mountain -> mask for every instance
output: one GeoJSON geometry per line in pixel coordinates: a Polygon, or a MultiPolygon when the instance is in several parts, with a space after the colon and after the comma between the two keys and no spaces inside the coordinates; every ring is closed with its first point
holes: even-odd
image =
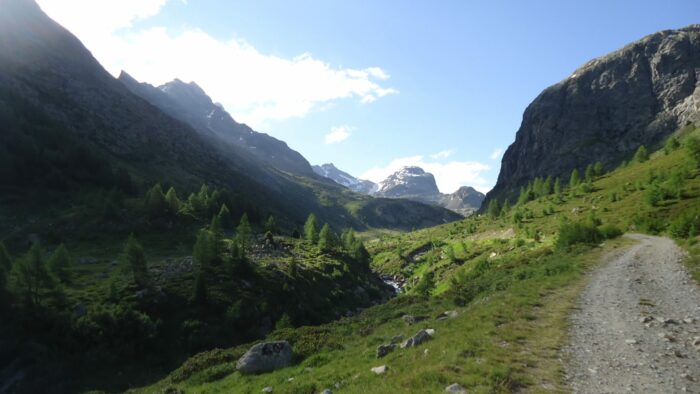
{"type": "Polygon", "coordinates": [[[259,160],[280,170],[300,175],[309,175],[313,173],[310,164],[302,155],[288,147],[286,143],[263,133],[256,132],[246,125],[238,123],[219,105],[215,104],[207,94],[194,82],[186,83],[176,79],[161,86],[155,87],[146,83],[140,83],[123,70],[118,79],[132,92],[146,100],[169,115],[190,125],[205,136],[213,136],[224,143],[243,147],[259,160]]]}
{"type": "Polygon", "coordinates": [[[441,193],[436,184],[434,176],[430,173],[425,172],[422,168],[413,166],[408,166],[400,169],[392,174],[379,184],[377,195],[390,198],[402,198],[417,199],[431,201],[441,193]]]}
{"type": "Polygon", "coordinates": [[[340,170],[331,163],[327,163],[320,166],[316,165],[312,166],[313,171],[317,174],[323,177],[328,178],[339,184],[359,193],[373,195],[377,189],[377,185],[371,181],[359,179],[345,172],[340,170]]]}
{"type": "MultiPolygon", "coordinates": [[[[420,224],[436,224],[459,219],[447,210],[397,204],[391,201],[373,202],[370,197],[349,193],[345,189],[314,174],[306,160],[282,142],[237,123],[196,85],[175,81],[158,88],[138,83],[124,72],[120,81],[109,74],[75,36],[46,16],[33,0],[0,0],[0,99],[0,187],[3,191],[3,203],[21,204],[56,205],[56,213],[71,206],[73,196],[50,197],[49,191],[72,193],[119,189],[132,193],[141,193],[156,183],[173,186],[181,193],[196,191],[203,183],[226,190],[238,198],[237,210],[254,210],[262,215],[274,214],[286,229],[299,227],[311,212],[336,228],[350,227],[367,228],[369,222],[410,229],[420,224]],[[405,210],[414,208],[426,216],[413,223],[398,217],[381,218],[373,215],[388,214],[403,215],[405,210]],[[368,210],[361,220],[354,214],[371,202],[387,207],[383,211],[368,210]],[[49,202],[38,203],[39,198],[46,198],[49,202]],[[117,187],[121,183],[130,187],[117,187]]],[[[1,221],[0,235],[18,237],[23,230],[7,221],[1,221]]]]}
{"type": "Polygon", "coordinates": [[[451,194],[441,194],[437,186],[433,174],[425,172],[422,168],[413,166],[401,168],[378,184],[365,180],[359,179],[337,168],[332,164],[326,164],[319,166],[313,166],[314,171],[319,175],[330,179],[356,192],[392,199],[405,199],[443,207],[466,217],[479,208],[485,196],[471,187],[465,186],[451,194]]]}
{"type": "Polygon", "coordinates": [[[588,62],[564,80],[544,90],[526,109],[514,142],[504,154],[497,183],[487,199],[513,197],[518,188],[537,176],[559,176],[566,179],[574,168],[581,170],[589,164],[600,161],[607,169],[615,167],[623,161],[628,160],[641,144],[653,149],[666,137],[683,125],[700,122],[700,25],[692,25],[682,29],[662,31],[648,36],[608,55],[588,62]]]}
{"type": "Polygon", "coordinates": [[[455,193],[443,195],[439,205],[466,216],[479,209],[485,197],[485,195],[471,187],[467,186],[460,187],[455,193]]]}

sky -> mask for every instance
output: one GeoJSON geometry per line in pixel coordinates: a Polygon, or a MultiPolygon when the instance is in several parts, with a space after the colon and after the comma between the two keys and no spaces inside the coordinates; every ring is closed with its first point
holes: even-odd
{"type": "Polygon", "coordinates": [[[416,165],[435,175],[439,189],[447,194],[466,184],[486,193],[496,182],[503,152],[513,142],[526,106],[546,87],[570,76],[578,66],[654,32],[700,22],[700,1],[694,0],[605,0],[577,1],[545,0],[533,1],[477,0],[471,1],[327,0],[37,0],[46,13],[77,35],[103,66],[116,77],[122,69],[140,81],[158,85],[176,78],[195,82],[238,121],[285,141],[313,164],[331,163],[356,176],[378,182],[404,165],[416,165]]]}

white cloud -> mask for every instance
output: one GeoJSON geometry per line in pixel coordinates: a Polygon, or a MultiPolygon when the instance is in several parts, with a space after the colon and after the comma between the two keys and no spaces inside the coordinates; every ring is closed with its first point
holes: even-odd
{"type": "Polygon", "coordinates": [[[333,127],[329,133],[325,135],[325,144],[332,144],[341,142],[347,139],[351,134],[352,128],[346,125],[342,125],[344,126],[333,127]]]}
{"type": "Polygon", "coordinates": [[[417,166],[422,168],[427,172],[432,173],[435,177],[437,185],[441,192],[446,193],[452,193],[462,186],[471,186],[482,192],[487,192],[493,185],[482,176],[482,173],[490,169],[488,165],[477,162],[469,161],[451,161],[446,163],[442,163],[426,159],[421,155],[414,156],[396,159],[392,161],[387,165],[382,167],[373,167],[360,176],[361,179],[367,179],[377,183],[382,181],[402,167],[407,166],[417,166]]]}
{"type": "Polygon", "coordinates": [[[490,159],[494,160],[498,160],[502,155],[503,153],[503,149],[501,148],[496,148],[492,153],[490,156],[490,159]]]}
{"type": "Polygon", "coordinates": [[[221,102],[236,119],[256,127],[264,126],[267,122],[305,116],[312,111],[320,110],[340,99],[355,99],[366,105],[386,95],[399,93],[396,89],[380,85],[390,77],[383,69],[376,67],[357,69],[335,67],[306,53],[291,58],[287,58],[263,53],[241,39],[220,40],[199,29],[189,28],[177,32],[162,26],[140,29],[133,28],[133,23],[158,14],[168,0],[39,0],[39,4],[49,15],[77,35],[109,72],[116,75],[123,69],[137,79],[156,85],[178,78],[187,82],[195,81],[216,101],[221,102]]]}
{"type": "Polygon", "coordinates": [[[454,153],[454,150],[444,150],[431,155],[430,156],[431,158],[436,159],[446,158],[450,156],[454,153]]]}

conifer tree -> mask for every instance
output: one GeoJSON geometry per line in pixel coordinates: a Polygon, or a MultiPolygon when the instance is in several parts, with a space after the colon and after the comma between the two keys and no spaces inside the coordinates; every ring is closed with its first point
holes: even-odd
{"type": "Polygon", "coordinates": [[[277,225],[274,216],[270,215],[267,220],[265,226],[265,231],[270,233],[274,235],[278,233],[277,225]]]}
{"type": "Polygon", "coordinates": [[[604,173],[604,168],[602,162],[599,161],[594,164],[594,172],[595,176],[602,176],[604,173]]]}
{"type": "Polygon", "coordinates": [[[315,245],[318,241],[317,220],[315,214],[311,213],[308,217],[304,227],[305,239],[315,245]]]}
{"type": "Polygon", "coordinates": [[[166,208],[166,200],[161,185],[158,183],[147,192],[146,197],[146,204],[147,210],[150,216],[155,217],[161,215],[165,212],[166,208]]]}
{"type": "Polygon", "coordinates": [[[636,162],[641,163],[646,162],[649,158],[649,154],[645,146],[641,145],[638,149],[635,154],[634,159],[636,162]]]}
{"type": "Polygon", "coordinates": [[[497,199],[492,199],[489,204],[488,209],[487,207],[487,212],[490,218],[495,219],[499,217],[501,210],[500,204],[499,203],[497,199]]]}
{"type": "Polygon", "coordinates": [[[72,275],[70,270],[72,266],[72,259],[66,247],[62,243],[54,252],[48,262],[48,267],[50,272],[63,283],[70,283],[72,275]]]}
{"type": "Polygon", "coordinates": [[[547,195],[553,194],[552,193],[552,187],[553,181],[551,176],[548,176],[544,182],[543,189],[545,197],[547,195]]]}
{"type": "Polygon", "coordinates": [[[168,191],[165,196],[165,201],[167,208],[170,213],[175,214],[180,210],[181,202],[174,187],[170,187],[168,191]]]}
{"type": "Polygon", "coordinates": [[[595,174],[593,165],[589,164],[586,168],[585,173],[585,178],[586,182],[589,182],[593,180],[595,174]]]}
{"type": "Polygon", "coordinates": [[[571,173],[569,184],[570,188],[574,188],[578,186],[580,182],[580,177],[578,169],[575,168],[571,173]]]}
{"type": "Polygon", "coordinates": [[[246,248],[252,236],[252,229],[249,222],[247,213],[244,213],[241,218],[239,224],[236,229],[236,238],[241,247],[244,249],[246,248]]]}
{"type": "Polygon", "coordinates": [[[506,199],[501,209],[500,216],[507,216],[509,213],[511,208],[510,203],[508,199],[506,199]]]}
{"type": "Polygon", "coordinates": [[[415,293],[420,296],[426,297],[430,296],[435,286],[434,279],[434,272],[426,272],[421,278],[419,282],[414,289],[415,293]]]}
{"type": "Polygon", "coordinates": [[[231,229],[233,224],[231,218],[231,214],[229,209],[226,204],[222,204],[218,214],[219,221],[222,229],[231,229]]]}
{"type": "Polygon", "coordinates": [[[331,230],[329,225],[326,223],[322,228],[319,234],[319,238],[318,245],[321,250],[325,251],[329,251],[333,249],[335,245],[334,239],[334,235],[331,230]]]}
{"type": "Polygon", "coordinates": [[[137,286],[142,288],[147,287],[150,283],[150,277],[144,252],[142,247],[138,241],[137,241],[132,233],[127,240],[124,247],[123,256],[127,270],[132,273],[134,282],[137,286]]]}
{"type": "Polygon", "coordinates": [[[558,176],[555,180],[554,185],[554,192],[557,197],[561,197],[562,189],[561,182],[559,177],[558,176]]]}
{"type": "Polygon", "coordinates": [[[55,284],[47,268],[43,258],[41,249],[38,243],[34,243],[25,257],[16,262],[13,266],[12,273],[12,284],[14,292],[24,301],[27,306],[35,306],[40,305],[47,292],[55,289],[55,284]]]}

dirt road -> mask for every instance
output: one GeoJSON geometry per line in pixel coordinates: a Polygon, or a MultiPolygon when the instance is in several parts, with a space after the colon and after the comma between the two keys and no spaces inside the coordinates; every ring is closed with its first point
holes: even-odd
{"type": "Polygon", "coordinates": [[[571,340],[564,352],[564,357],[567,361],[566,375],[572,391],[578,393],[661,393],[700,392],[700,304],[700,291],[679,261],[683,258],[683,252],[671,239],[636,234],[626,235],[639,243],[608,256],[608,261],[591,274],[590,281],[579,300],[579,309],[572,315],[571,340]]]}

